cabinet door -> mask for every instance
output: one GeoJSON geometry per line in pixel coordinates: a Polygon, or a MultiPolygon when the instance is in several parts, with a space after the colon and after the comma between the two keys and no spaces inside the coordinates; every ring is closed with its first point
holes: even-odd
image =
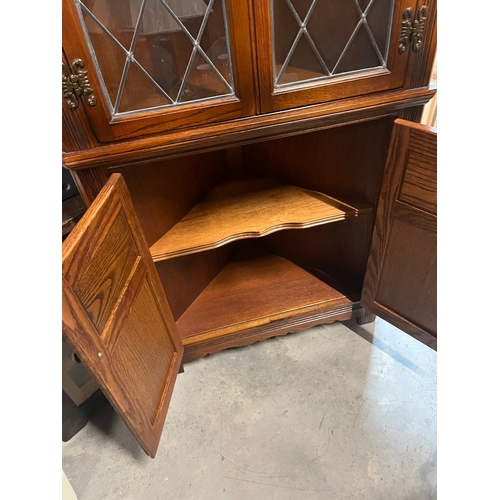
{"type": "Polygon", "coordinates": [[[123,177],[119,174],[113,174],[98,196],[63,244],[62,280],[63,288],[63,335],[121,416],[145,451],[153,458],[156,453],[174,385],[183,355],[183,347],[161,284],[134,211],[123,177]]]}
{"type": "Polygon", "coordinates": [[[67,79],[77,82],[77,92],[82,93],[79,100],[85,108],[98,140],[104,142],[246,116],[254,112],[254,95],[252,71],[248,2],[230,0],[63,0],[63,47],[70,67],[65,69],[67,79]]]}
{"type": "MultiPolygon", "coordinates": [[[[404,81],[409,55],[412,50],[411,43],[401,43],[409,24],[415,21],[417,1],[411,0],[256,0],[257,27],[259,43],[257,47],[258,53],[261,104],[263,111],[275,111],[402,87],[404,81]]],[[[428,14],[427,6],[421,15],[422,21],[428,14]]]]}
{"type": "Polygon", "coordinates": [[[437,274],[436,265],[437,211],[437,134],[434,128],[402,120],[395,120],[377,213],[361,300],[362,306],[433,348],[437,349],[437,274]]]}

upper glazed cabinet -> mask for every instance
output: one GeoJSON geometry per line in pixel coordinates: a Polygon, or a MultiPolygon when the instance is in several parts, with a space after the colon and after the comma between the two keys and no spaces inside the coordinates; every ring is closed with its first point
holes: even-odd
{"type": "Polygon", "coordinates": [[[84,106],[97,140],[105,142],[276,111],[403,87],[410,53],[419,49],[422,42],[428,8],[413,0],[243,0],[63,0],[63,45],[66,61],[63,65],[63,89],[68,107],[84,106]]]}
{"type": "MultiPolygon", "coordinates": [[[[97,138],[104,142],[129,137],[241,117],[255,113],[248,8],[244,2],[228,0],[63,0],[63,47],[68,63],[63,69],[63,86],[65,73],[68,80],[81,78],[83,103],[97,138]]],[[[80,104],[68,88],[67,97],[69,107],[80,104]]]]}
{"type": "Polygon", "coordinates": [[[427,7],[420,8],[415,18],[416,2],[405,0],[258,0],[257,25],[262,43],[258,43],[259,76],[261,80],[261,103],[263,111],[273,111],[360,95],[376,91],[394,89],[402,86],[408,59],[411,30],[415,50],[421,44],[423,29],[427,15],[427,7]]]}

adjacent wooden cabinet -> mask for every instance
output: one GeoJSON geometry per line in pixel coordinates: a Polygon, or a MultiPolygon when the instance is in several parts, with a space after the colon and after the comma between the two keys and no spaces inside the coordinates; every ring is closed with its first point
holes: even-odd
{"type": "Polygon", "coordinates": [[[91,372],[148,454],[155,455],[179,364],[226,349],[354,316],[364,323],[379,315],[436,349],[435,239],[436,231],[436,134],[433,130],[407,120],[418,120],[422,107],[434,94],[427,86],[436,44],[435,2],[388,0],[99,0],[63,0],[63,163],[69,168],[89,209],[63,245],[63,334],[91,372]]]}

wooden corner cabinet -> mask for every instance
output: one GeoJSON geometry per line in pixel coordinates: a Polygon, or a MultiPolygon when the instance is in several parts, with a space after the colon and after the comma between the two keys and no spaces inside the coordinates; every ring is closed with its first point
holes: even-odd
{"type": "Polygon", "coordinates": [[[148,454],[155,457],[175,379],[181,364],[229,348],[339,320],[373,321],[376,314],[436,349],[436,130],[417,124],[424,104],[435,95],[427,86],[436,47],[436,2],[430,0],[130,0],[63,0],[63,165],[70,170],[89,209],[63,244],[63,334],[148,454]]]}

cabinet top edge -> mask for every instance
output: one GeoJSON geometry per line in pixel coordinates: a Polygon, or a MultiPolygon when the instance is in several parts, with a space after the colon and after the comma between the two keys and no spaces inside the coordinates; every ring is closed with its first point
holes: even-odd
{"type": "Polygon", "coordinates": [[[375,119],[398,112],[402,109],[426,104],[435,94],[436,90],[425,87],[415,89],[388,91],[321,104],[249,117],[166,133],[113,143],[103,144],[97,147],[63,154],[63,166],[73,170],[100,167],[108,167],[172,157],[184,154],[196,153],[295,134],[375,119]]]}

